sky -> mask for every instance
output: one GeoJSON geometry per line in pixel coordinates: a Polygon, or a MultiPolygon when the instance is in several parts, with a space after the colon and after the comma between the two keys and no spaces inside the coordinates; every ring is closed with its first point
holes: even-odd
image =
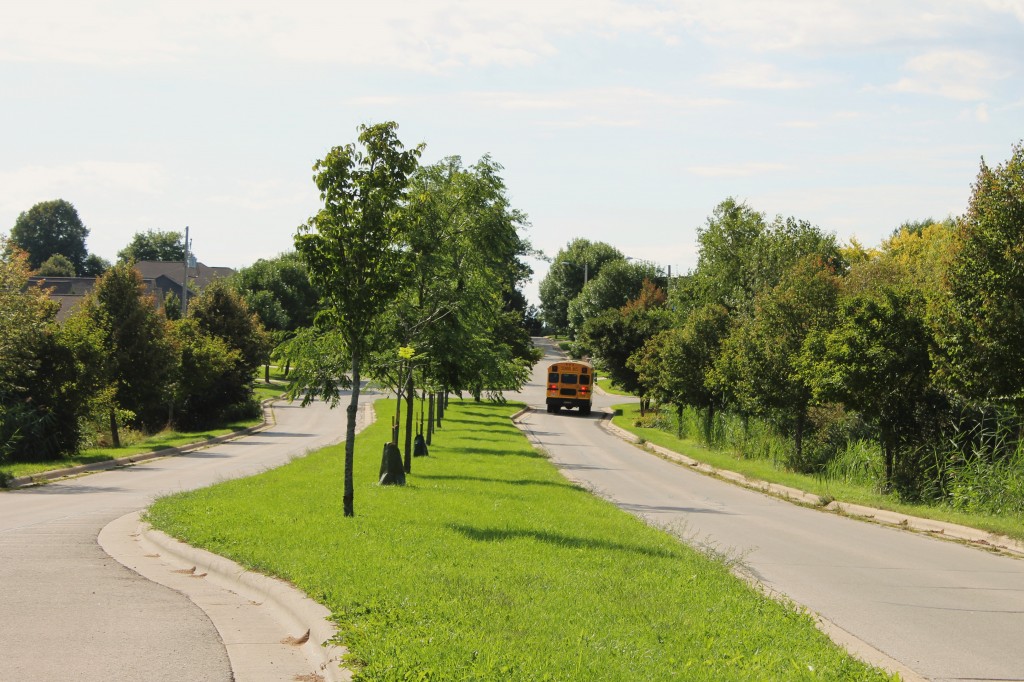
{"type": "MultiPolygon", "coordinates": [[[[242,267],[292,249],[296,228],[319,209],[311,168],[331,147],[356,141],[359,125],[394,120],[407,147],[425,142],[424,164],[457,154],[468,165],[487,153],[501,165],[512,205],[530,216],[525,236],[550,258],[575,237],[608,242],[629,256],[685,273],[697,264],[697,232],[720,202],[733,196],[760,212],[804,219],[844,240],[876,246],[902,222],[964,213],[982,158],[992,166],[1005,161],[1024,134],[1024,0],[378,0],[374,1],[156,0],[0,0],[0,232],[9,232],[19,214],[38,202],[61,198],[74,204],[89,231],[88,250],[112,261],[137,231],[190,229],[194,252],[207,265],[242,267]]],[[[531,258],[536,276],[525,292],[536,303],[536,284],[550,266],[531,258]]]]}

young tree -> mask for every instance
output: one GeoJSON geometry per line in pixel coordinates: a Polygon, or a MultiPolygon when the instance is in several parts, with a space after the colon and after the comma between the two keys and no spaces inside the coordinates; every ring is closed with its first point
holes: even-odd
{"type": "Polygon", "coordinates": [[[184,235],[177,231],[150,230],[139,232],[134,235],[130,243],[117,254],[119,262],[134,263],[140,261],[155,261],[182,262],[185,257],[184,235]]]}
{"type": "Polygon", "coordinates": [[[81,272],[85,264],[87,253],[85,243],[89,231],[83,224],[75,208],[71,203],[61,199],[37,203],[26,212],[20,214],[10,234],[11,241],[28,253],[30,267],[35,271],[44,262],[55,254],[61,254],[73,264],[76,272],[81,272]]]}
{"type": "MultiPolygon", "coordinates": [[[[320,323],[338,331],[344,339],[351,362],[351,399],[348,406],[345,449],[344,516],[354,516],[353,456],[362,364],[369,350],[370,334],[377,319],[409,278],[407,235],[401,212],[409,177],[417,167],[422,145],[406,151],[397,136],[397,123],[387,123],[360,127],[359,143],[334,147],[314,165],[314,179],[325,206],[300,229],[294,243],[309,267],[310,279],[320,292],[323,311],[317,318],[320,323]]],[[[325,396],[337,402],[337,393],[328,391],[325,396]]]]}

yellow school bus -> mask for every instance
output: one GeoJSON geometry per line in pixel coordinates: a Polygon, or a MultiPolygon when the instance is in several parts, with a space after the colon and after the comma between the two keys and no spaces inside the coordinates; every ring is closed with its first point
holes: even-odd
{"type": "Polygon", "coordinates": [[[581,415],[590,415],[591,409],[594,372],[592,365],[585,362],[566,361],[552,364],[548,367],[548,372],[546,388],[546,399],[547,413],[557,413],[562,407],[571,408],[579,408],[581,415]]]}

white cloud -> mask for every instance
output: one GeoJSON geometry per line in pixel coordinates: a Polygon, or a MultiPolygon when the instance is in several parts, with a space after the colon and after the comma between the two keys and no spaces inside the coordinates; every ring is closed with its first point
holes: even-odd
{"type": "Polygon", "coordinates": [[[961,50],[935,50],[910,58],[904,65],[905,76],[886,88],[891,91],[908,93],[936,95],[962,101],[976,101],[984,99],[989,95],[989,85],[1003,76],[989,57],[977,51],[961,50]]]}
{"type": "Polygon", "coordinates": [[[84,161],[75,163],[51,166],[32,165],[6,172],[0,173],[0,186],[4,187],[4,191],[0,196],[0,210],[7,212],[20,212],[26,210],[36,203],[56,198],[64,198],[74,203],[75,196],[98,193],[130,193],[151,195],[159,193],[165,184],[165,175],[162,167],[155,163],[133,162],[84,161]]]}
{"type": "Polygon", "coordinates": [[[692,27],[692,32],[713,43],[732,46],[743,45],[756,50],[785,50],[828,49],[898,44],[913,41],[945,39],[970,24],[1004,21],[1003,15],[1009,14],[1024,23],[1024,0],[902,0],[898,3],[887,0],[772,0],[721,0],[717,2],[702,0],[674,0],[679,23],[692,27]]]}
{"type": "Polygon", "coordinates": [[[976,120],[980,123],[988,123],[990,119],[988,108],[987,104],[981,103],[976,107],[975,112],[974,111],[976,120]]]}
{"type": "Polygon", "coordinates": [[[703,80],[713,85],[732,88],[775,90],[788,90],[808,88],[821,82],[821,78],[813,79],[782,73],[775,65],[766,63],[738,65],[728,70],[706,76],[703,80]]]}
{"type": "Polygon", "coordinates": [[[699,109],[723,106],[732,102],[723,98],[693,98],[649,90],[625,87],[572,90],[554,92],[500,91],[469,93],[462,95],[466,100],[482,106],[508,110],[566,110],[602,110],[606,112],[611,108],[634,109],[642,107],[674,109],[699,109]]]}
{"type": "Polygon", "coordinates": [[[374,3],[295,0],[286,4],[269,0],[233,0],[130,3],[125,0],[82,2],[40,0],[30,3],[4,3],[0,8],[0,60],[116,65],[145,64],[205,59],[211,55],[257,53],[290,60],[396,67],[420,71],[439,71],[461,66],[524,66],[556,53],[555,41],[561,35],[581,33],[608,37],[624,32],[645,32],[669,43],[676,38],[665,28],[672,25],[672,15],[652,3],[639,4],[620,0],[561,0],[551,3],[529,2],[477,2],[473,0],[416,1],[412,0],[382,0],[374,3]]]}
{"type": "Polygon", "coordinates": [[[742,177],[765,173],[785,171],[790,168],[783,164],[764,162],[745,162],[734,164],[691,166],[686,169],[692,174],[704,177],[742,177]]]}

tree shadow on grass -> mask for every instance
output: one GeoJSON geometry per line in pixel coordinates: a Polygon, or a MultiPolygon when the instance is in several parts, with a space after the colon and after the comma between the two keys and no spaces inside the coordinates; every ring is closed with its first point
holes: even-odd
{"type": "Polygon", "coordinates": [[[566,482],[549,481],[526,479],[508,479],[455,475],[418,475],[417,478],[427,480],[443,480],[478,482],[487,483],[499,483],[517,486],[546,486],[570,489],[578,489],[580,487],[566,482]]]}
{"type": "Polygon", "coordinates": [[[611,550],[660,558],[675,558],[679,555],[669,551],[634,545],[623,544],[600,539],[579,537],[544,531],[502,529],[494,528],[476,528],[459,524],[447,524],[449,528],[472,540],[483,542],[496,542],[515,539],[531,539],[557,546],[574,549],[591,549],[605,551],[611,550]]]}
{"type": "Polygon", "coordinates": [[[492,449],[480,447],[446,447],[445,451],[449,453],[458,454],[463,454],[501,457],[514,456],[530,458],[543,458],[543,455],[533,450],[526,450],[510,451],[497,448],[492,449]]]}

